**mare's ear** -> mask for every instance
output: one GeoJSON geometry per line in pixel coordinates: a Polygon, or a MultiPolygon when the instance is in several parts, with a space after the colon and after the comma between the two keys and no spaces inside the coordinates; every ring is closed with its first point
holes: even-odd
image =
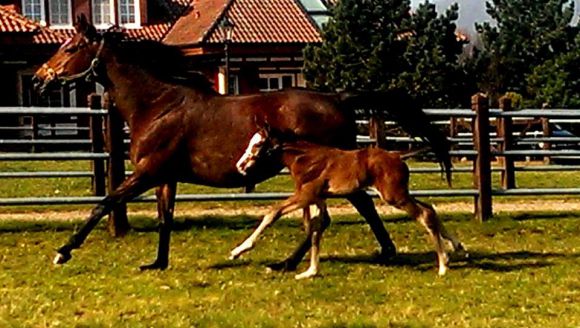
{"type": "Polygon", "coordinates": [[[77,17],[76,22],[74,25],[74,27],[77,33],[80,33],[85,35],[89,40],[93,40],[96,38],[97,34],[96,28],[90,23],[88,22],[87,17],[83,14],[81,14],[81,15],[77,17]]]}

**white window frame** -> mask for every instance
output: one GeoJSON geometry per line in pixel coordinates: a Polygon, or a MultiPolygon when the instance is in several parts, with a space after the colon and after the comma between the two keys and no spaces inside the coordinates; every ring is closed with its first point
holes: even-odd
{"type": "Polygon", "coordinates": [[[52,21],[51,12],[51,5],[54,1],[49,1],[49,9],[48,16],[50,20],[50,26],[54,28],[68,28],[72,27],[73,24],[72,19],[72,1],[70,0],[65,0],[68,4],[68,23],[64,24],[60,23],[57,24],[52,21]]]}
{"type": "Polygon", "coordinates": [[[116,20],[115,0],[104,0],[104,2],[109,2],[109,8],[110,22],[106,23],[102,23],[102,22],[97,23],[95,19],[95,6],[96,0],[92,0],[91,3],[92,20],[94,24],[95,27],[99,29],[105,29],[114,25],[116,20]]]}
{"type": "Polygon", "coordinates": [[[34,1],[39,1],[40,3],[40,20],[38,21],[41,25],[45,26],[46,24],[46,17],[45,4],[44,0],[22,0],[21,4],[22,6],[22,15],[26,17],[34,20],[36,19],[30,16],[28,16],[32,13],[27,13],[26,10],[26,2],[30,3],[34,1]]]}
{"type": "Polygon", "coordinates": [[[268,84],[268,88],[260,88],[261,93],[262,92],[268,92],[280,90],[282,89],[282,83],[283,77],[289,77],[292,79],[291,86],[292,87],[296,86],[296,78],[294,73],[260,73],[259,75],[259,79],[263,79],[261,78],[268,79],[277,78],[278,80],[278,89],[272,89],[268,84]]]}
{"type": "Polygon", "coordinates": [[[133,1],[134,5],[135,22],[131,23],[126,23],[122,24],[121,21],[121,1],[118,1],[118,9],[117,7],[118,21],[119,25],[124,27],[127,28],[140,28],[141,26],[141,19],[140,4],[140,0],[125,0],[128,1],[133,1]]]}

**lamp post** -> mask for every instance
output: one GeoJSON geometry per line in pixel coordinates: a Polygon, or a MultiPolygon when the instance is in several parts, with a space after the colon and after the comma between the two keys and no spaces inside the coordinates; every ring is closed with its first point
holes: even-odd
{"type": "Polygon", "coordinates": [[[224,16],[220,23],[220,28],[222,29],[224,37],[224,42],[225,64],[225,77],[224,82],[225,90],[225,94],[229,94],[229,79],[230,75],[229,62],[229,44],[231,44],[234,25],[228,18],[227,16],[224,16]]]}

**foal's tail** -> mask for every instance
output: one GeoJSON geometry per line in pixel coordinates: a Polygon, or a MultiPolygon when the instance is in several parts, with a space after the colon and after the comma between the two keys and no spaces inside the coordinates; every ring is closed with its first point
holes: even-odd
{"type": "Polygon", "coordinates": [[[397,90],[383,91],[358,92],[356,93],[344,92],[339,94],[342,107],[353,109],[369,110],[373,110],[386,115],[398,123],[405,131],[414,136],[418,136],[423,140],[429,143],[445,173],[446,180],[451,186],[451,173],[452,165],[449,153],[450,145],[446,137],[437,127],[432,124],[430,120],[416,101],[402,89],[395,89],[397,90]]]}

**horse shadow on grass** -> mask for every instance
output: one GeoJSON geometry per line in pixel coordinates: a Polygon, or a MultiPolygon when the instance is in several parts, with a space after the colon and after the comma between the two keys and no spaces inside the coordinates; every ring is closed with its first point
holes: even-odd
{"type": "MultiPolygon", "coordinates": [[[[476,269],[497,272],[510,272],[528,269],[549,267],[556,264],[555,262],[559,260],[567,261],[580,259],[580,253],[567,253],[520,251],[501,252],[495,253],[480,251],[470,251],[468,257],[461,257],[451,253],[449,266],[451,270],[476,269]]],[[[428,271],[432,270],[436,263],[436,254],[433,252],[406,252],[404,253],[399,253],[393,258],[387,261],[379,259],[376,255],[337,255],[321,256],[321,262],[352,264],[362,264],[375,265],[387,267],[393,267],[410,268],[421,271],[428,271]]],[[[239,260],[225,261],[214,264],[209,268],[216,269],[224,269],[248,266],[257,264],[267,266],[275,263],[270,260],[262,260],[257,262],[246,259],[237,259],[239,260]]]]}
{"type": "MultiPolygon", "coordinates": [[[[562,259],[566,260],[580,258],[580,253],[567,253],[520,251],[499,252],[495,253],[483,251],[471,250],[468,257],[460,256],[456,254],[450,254],[450,261],[449,266],[451,270],[464,269],[477,269],[498,272],[510,272],[533,268],[541,268],[554,265],[557,260],[562,259]]],[[[436,262],[436,254],[433,252],[410,252],[408,253],[399,253],[392,259],[388,261],[379,260],[376,256],[366,255],[344,256],[328,256],[321,258],[321,261],[344,263],[359,263],[392,267],[404,267],[413,268],[419,270],[431,270],[436,262]]]]}

